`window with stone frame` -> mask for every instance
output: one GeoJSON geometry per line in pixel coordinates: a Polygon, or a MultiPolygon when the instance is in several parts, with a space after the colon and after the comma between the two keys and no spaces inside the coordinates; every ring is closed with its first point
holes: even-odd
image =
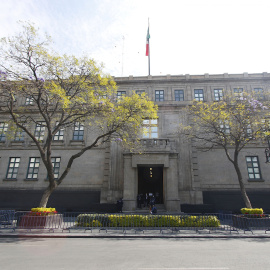
{"type": "MultiPolygon", "coordinates": [[[[64,139],[64,129],[65,128],[61,127],[60,128],[55,134],[53,138],[54,141],[63,141],[64,139]]],[[[60,122],[56,122],[56,127],[59,123],[60,122]]]]}
{"type": "Polygon", "coordinates": [[[38,174],[40,165],[40,157],[30,157],[29,159],[29,163],[27,172],[26,179],[36,179],[38,178],[38,174]]]}
{"type": "Polygon", "coordinates": [[[224,120],[226,121],[220,121],[219,127],[221,132],[225,134],[225,135],[229,135],[230,133],[230,127],[228,123],[228,121],[224,120]]]}
{"type": "Polygon", "coordinates": [[[58,179],[59,177],[60,171],[60,167],[61,157],[52,157],[51,159],[53,167],[54,177],[54,179],[58,179]]]}
{"type": "Polygon", "coordinates": [[[32,105],[34,101],[33,97],[29,95],[27,97],[26,95],[25,104],[26,105],[32,105]]]}
{"type": "Polygon", "coordinates": [[[204,94],[203,89],[194,89],[194,99],[197,101],[204,101],[204,94]]]}
{"type": "Polygon", "coordinates": [[[261,172],[259,164],[259,160],[257,156],[246,156],[246,160],[248,175],[249,179],[253,180],[257,180],[262,179],[261,172]]]}
{"type": "Polygon", "coordinates": [[[146,119],[144,120],[142,125],[143,129],[143,138],[150,138],[148,139],[154,138],[158,138],[158,119],[146,119]]]}
{"type": "Polygon", "coordinates": [[[223,95],[224,97],[223,93],[223,89],[214,89],[214,101],[219,101],[223,100],[223,95]]]}
{"type": "Polygon", "coordinates": [[[155,101],[161,102],[159,101],[164,101],[164,90],[155,90],[155,101]]]}
{"type": "Polygon", "coordinates": [[[263,89],[261,88],[254,88],[255,99],[256,98],[258,100],[264,100],[265,97],[264,96],[263,89]]]}
{"type": "Polygon", "coordinates": [[[136,90],[136,94],[140,96],[145,93],[145,90],[136,90]]]}
{"type": "Polygon", "coordinates": [[[25,133],[26,132],[22,129],[18,127],[17,127],[14,134],[14,141],[21,142],[19,141],[24,141],[25,133]]]}
{"type": "Polygon", "coordinates": [[[39,122],[37,123],[36,123],[34,135],[37,140],[41,141],[45,140],[44,139],[46,124],[45,122],[39,122]]]}
{"type": "Polygon", "coordinates": [[[76,122],[74,125],[73,136],[72,140],[77,141],[83,141],[84,137],[84,124],[79,122],[76,122]]]}
{"type": "Polygon", "coordinates": [[[174,90],[175,97],[175,101],[184,101],[184,90],[174,90]]]}
{"type": "Polygon", "coordinates": [[[235,98],[239,100],[239,99],[243,98],[243,88],[234,88],[234,94],[235,98]]]}
{"type": "Polygon", "coordinates": [[[6,133],[8,130],[8,124],[4,122],[0,122],[0,142],[2,142],[6,141],[6,133]]]}
{"type": "Polygon", "coordinates": [[[126,96],[126,91],[117,91],[117,100],[121,100],[122,98],[126,96]]]}
{"type": "Polygon", "coordinates": [[[6,179],[17,179],[17,177],[20,161],[20,157],[10,157],[9,160],[8,168],[7,170],[6,179]]]}

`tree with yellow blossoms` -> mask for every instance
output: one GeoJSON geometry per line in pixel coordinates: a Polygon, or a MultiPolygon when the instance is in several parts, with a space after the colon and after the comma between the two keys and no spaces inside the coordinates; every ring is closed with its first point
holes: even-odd
{"type": "Polygon", "coordinates": [[[258,101],[256,96],[252,93],[243,92],[241,96],[224,96],[222,100],[211,102],[199,102],[195,101],[188,109],[189,120],[193,125],[181,127],[181,130],[191,138],[196,145],[201,147],[205,150],[209,150],[218,147],[223,149],[226,156],[233,165],[237,175],[242,197],[247,208],[252,208],[252,206],[245,188],[241,171],[239,167],[239,154],[241,150],[252,142],[258,142],[261,140],[265,140],[265,136],[268,135],[269,123],[266,116],[269,115],[268,105],[266,100],[262,101],[258,101]]]}
{"type": "Polygon", "coordinates": [[[16,36],[2,39],[0,53],[1,119],[7,119],[8,132],[24,132],[32,141],[40,153],[41,159],[46,168],[48,176],[48,186],[44,192],[39,207],[46,207],[50,195],[62,182],[68,174],[75,159],[79,158],[88,150],[114,140],[129,148],[133,149],[139,139],[143,118],[157,118],[157,106],[144,95],[140,96],[135,94],[118,99],[116,93],[117,87],[112,77],[103,73],[101,68],[94,60],[87,57],[78,58],[74,56],[56,54],[50,47],[51,43],[50,37],[46,35],[42,37],[31,24],[27,23],[23,25],[23,31],[16,36]],[[77,153],[70,155],[67,165],[57,179],[54,178],[54,171],[52,157],[55,150],[53,144],[54,138],[64,129],[84,123],[84,127],[90,133],[91,143],[81,146],[77,153]],[[39,134],[32,129],[34,125],[39,125],[39,134]],[[28,105],[22,102],[22,100],[26,100],[28,105]]]}

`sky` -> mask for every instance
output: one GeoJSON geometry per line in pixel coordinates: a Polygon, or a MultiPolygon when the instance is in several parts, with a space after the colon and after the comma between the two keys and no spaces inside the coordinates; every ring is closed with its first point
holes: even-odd
{"type": "Polygon", "coordinates": [[[104,72],[116,77],[123,76],[148,76],[148,58],[145,54],[146,48],[146,37],[149,18],[150,30],[150,75],[213,74],[219,74],[228,73],[237,74],[245,72],[252,73],[270,72],[270,56],[269,52],[270,44],[270,0],[132,0],[0,0],[0,38],[14,35],[22,30],[18,21],[26,21],[35,25],[41,33],[47,32],[52,38],[54,42],[53,47],[58,53],[79,56],[86,55],[105,65],[104,72]]]}

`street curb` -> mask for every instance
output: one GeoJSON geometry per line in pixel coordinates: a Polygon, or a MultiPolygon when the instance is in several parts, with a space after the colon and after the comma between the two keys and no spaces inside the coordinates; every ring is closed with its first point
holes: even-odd
{"type": "Polygon", "coordinates": [[[62,235],[57,235],[49,234],[51,235],[39,234],[19,234],[21,235],[15,234],[17,235],[11,234],[7,234],[3,235],[0,235],[0,238],[99,238],[104,239],[113,238],[130,239],[128,238],[136,239],[134,238],[143,239],[250,239],[254,238],[256,239],[260,238],[261,239],[265,238],[266,239],[270,238],[270,235],[66,235],[68,234],[62,235]]]}

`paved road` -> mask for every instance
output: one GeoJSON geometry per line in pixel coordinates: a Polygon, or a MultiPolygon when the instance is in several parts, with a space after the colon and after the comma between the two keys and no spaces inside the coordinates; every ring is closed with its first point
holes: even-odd
{"type": "Polygon", "coordinates": [[[114,239],[94,239],[96,238],[70,239],[66,238],[62,239],[22,238],[20,239],[12,238],[0,238],[0,270],[18,269],[26,270],[59,269],[72,270],[76,269],[83,270],[87,269],[106,270],[198,270],[224,270],[235,269],[239,270],[243,269],[247,270],[270,269],[270,258],[269,254],[270,246],[270,239],[114,239]]]}

